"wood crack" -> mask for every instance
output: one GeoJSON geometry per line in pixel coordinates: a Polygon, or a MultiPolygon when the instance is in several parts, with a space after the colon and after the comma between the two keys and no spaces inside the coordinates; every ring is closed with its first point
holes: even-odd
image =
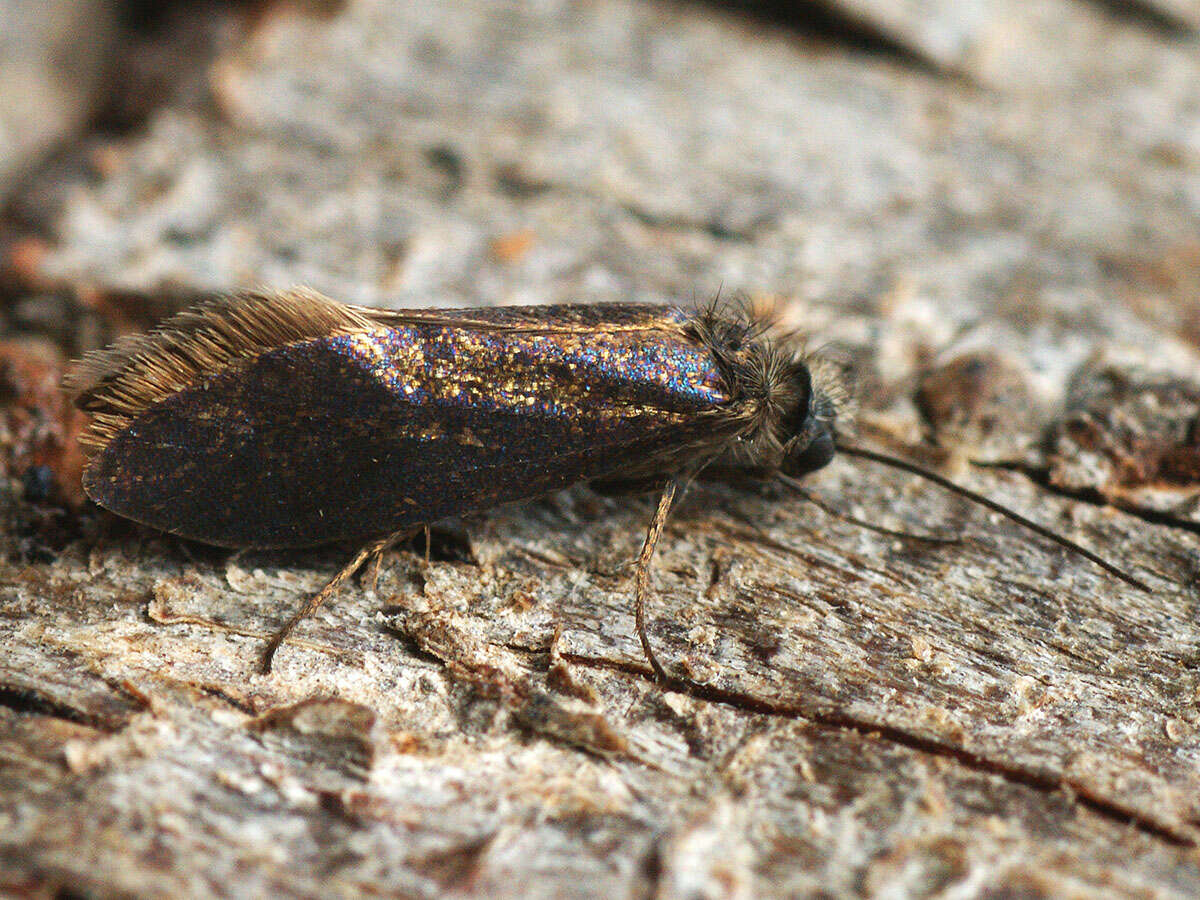
{"type": "Polygon", "coordinates": [[[1099,508],[1108,507],[1116,509],[1150,524],[1159,525],[1200,535],[1200,524],[1171,514],[1115,502],[1096,488],[1068,488],[1052,483],[1048,466],[1032,464],[1018,460],[1002,460],[994,462],[972,461],[972,465],[981,468],[1008,471],[1023,475],[1033,483],[1050,494],[1099,508]]]}
{"type": "Polygon", "coordinates": [[[112,722],[101,716],[93,715],[33,690],[12,685],[0,685],[0,707],[7,708],[19,715],[42,715],[109,732],[120,730],[112,727],[112,722]]]}
{"type": "MultiPolygon", "coordinates": [[[[744,712],[788,719],[803,719],[823,727],[849,730],[867,739],[882,740],[922,753],[949,759],[973,771],[999,777],[1007,782],[1047,793],[1069,791],[1081,805],[1107,820],[1134,827],[1138,831],[1176,846],[1186,847],[1197,846],[1196,834],[1184,827],[1150,818],[1138,810],[1124,806],[1059,773],[1035,771],[974,753],[961,747],[909,732],[897,726],[861,720],[840,711],[813,709],[802,705],[768,700],[753,695],[672,677],[663,687],[703,701],[731,707],[744,712]]],[[[562,653],[563,660],[587,667],[606,669],[654,681],[654,675],[648,667],[609,659],[562,653]]]]}

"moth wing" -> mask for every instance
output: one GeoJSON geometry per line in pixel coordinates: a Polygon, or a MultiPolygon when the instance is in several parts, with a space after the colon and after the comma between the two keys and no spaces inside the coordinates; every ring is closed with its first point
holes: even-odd
{"type": "MultiPolygon", "coordinates": [[[[712,356],[685,332],[679,313],[628,304],[620,309],[584,307],[397,314],[382,312],[366,326],[228,355],[214,372],[198,366],[185,385],[126,410],[95,389],[89,393],[105,420],[84,480],[90,497],[121,515],[185,537],[226,546],[284,547],[366,538],[544,493],[713,442],[725,397],[712,356]]],[[[101,384],[129,385],[129,372],[107,373],[101,384]]],[[[181,339],[161,342],[180,357],[181,339]]]]}

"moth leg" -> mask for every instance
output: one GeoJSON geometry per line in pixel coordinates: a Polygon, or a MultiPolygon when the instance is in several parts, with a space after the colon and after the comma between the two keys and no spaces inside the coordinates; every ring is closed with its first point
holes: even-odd
{"type": "MultiPolygon", "coordinates": [[[[420,529],[397,532],[385,539],[368,546],[368,557],[371,567],[370,578],[371,590],[375,592],[377,588],[382,566],[383,557],[386,552],[397,544],[412,537],[420,529]]],[[[422,526],[428,533],[428,526],[422,526]]],[[[349,572],[346,577],[350,576],[354,572],[349,572]]]]}
{"type": "Polygon", "coordinates": [[[383,557],[387,548],[383,547],[379,547],[376,551],[371,554],[367,563],[370,568],[369,574],[366,579],[371,586],[371,592],[377,591],[382,565],[383,557]]]}
{"type": "Polygon", "coordinates": [[[652,650],[646,629],[645,616],[645,601],[650,588],[650,567],[655,549],[667,521],[670,510],[676,494],[677,484],[672,480],[665,485],[653,518],[648,528],[643,547],[636,562],[635,579],[635,617],[638,636],[645,656],[659,682],[669,682],[669,677],[652,650]]]}
{"type": "Polygon", "coordinates": [[[300,622],[315,612],[331,598],[345,581],[354,575],[369,560],[374,558],[376,562],[375,574],[378,578],[378,562],[386,550],[394,544],[412,533],[409,529],[371,543],[360,549],[352,558],[321,590],[310,596],[303,606],[273,636],[265,649],[259,670],[265,675],[271,672],[274,657],[279,648],[295,629],[300,622]]]}

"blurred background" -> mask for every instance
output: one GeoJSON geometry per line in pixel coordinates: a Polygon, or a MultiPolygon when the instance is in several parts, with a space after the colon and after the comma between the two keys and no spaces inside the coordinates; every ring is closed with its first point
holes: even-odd
{"type": "MultiPolygon", "coordinates": [[[[694,0],[460,0],[430,3],[342,0],[152,2],[145,0],[0,0],[0,473],[6,519],[0,542],[13,566],[48,564],[81,533],[77,420],[57,391],[65,361],[214,293],[242,287],[308,285],[346,302],[395,307],[610,301],[690,302],[737,292],[854,368],[860,427],[879,444],[923,453],[950,468],[968,457],[997,461],[1029,479],[1003,482],[1034,507],[1048,502],[1028,484],[1080,502],[1043,511],[1190,584],[1200,508],[1200,5],[1192,0],[694,0]],[[1128,542],[1104,532],[1115,505],[1128,542]]],[[[855,713],[866,724],[953,746],[954,760],[988,759],[986,775],[1054,789],[1078,757],[1054,742],[1089,690],[1108,737],[1088,749],[1108,774],[1070,783],[1141,844],[1116,846],[1103,828],[1021,876],[1030,896],[1053,896],[1065,885],[1191,893],[1200,882],[1180,847],[1196,842],[1196,695],[1182,674],[1195,654],[1187,607],[1112,603],[1075,654],[1018,670],[1056,684],[1048,671],[1143,648],[1125,680],[1088,675],[1039,714],[984,746],[933,716],[906,715],[896,691],[932,703],[903,666],[865,679],[878,693],[855,713]],[[1146,679],[1175,693],[1132,726],[1148,705],[1122,692],[1146,679]]],[[[657,870],[664,896],[751,896],[768,885],[865,894],[907,877],[905,847],[870,830],[831,831],[725,808],[638,862],[620,854],[622,878],[657,870]],[[744,839],[723,893],[688,893],[668,876],[744,839]],[[769,819],[780,841],[764,850],[754,829],[769,819]]],[[[916,819],[950,816],[955,844],[921,844],[916,885],[1012,883],[996,860],[1037,852],[1039,831],[988,832],[972,812],[979,787],[903,794],[916,819]],[[971,883],[967,861],[986,857],[998,866],[971,883]]],[[[992,615],[1009,615],[1009,600],[992,603],[963,669],[982,679],[967,727],[1002,721],[1029,691],[993,673],[992,615]]],[[[820,477],[827,494],[891,510],[898,493],[867,497],[879,478],[836,465],[820,477]]],[[[1047,552],[1014,542],[976,550],[980,560],[1044,567],[1047,552]]],[[[824,674],[805,670],[791,693],[852,709],[824,674]]],[[[865,756],[856,749],[792,784],[797,796],[865,756]]],[[[607,857],[573,835],[560,846],[562,868],[607,857]]],[[[559,512],[509,525],[557,534],[579,520],[559,512]]],[[[686,811],[646,817],[655,830],[693,821],[686,811]]],[[[808,800],[832,817],[848,792],[808,800]]],[[[906,523],[919,531],[945,511],[917,510],[906,523]]],[[[1045,612],[1036,605],[1014,613],[1013,629],[1045,612]]],[[[290,845],[288,860],[328,858],[290,845]]],[[[937,654],[913,642],[918,669],[937,654]]],[[[795,517],[769,525],[794,536],[795,517]]],[[[140,891],[141,880],[99,882],[140,891]]],[[[929,635],[947,621],[930,611],[929,635]]]]}

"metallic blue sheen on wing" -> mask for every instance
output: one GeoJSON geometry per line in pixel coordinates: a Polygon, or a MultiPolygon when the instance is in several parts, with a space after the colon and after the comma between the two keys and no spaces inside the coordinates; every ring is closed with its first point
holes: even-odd
{"type": "Polygon", "coordinates": [[[169,532],[227,546],[285,547],[370,537],[540,494],[642,465],[646,460],[712,437],[716,420],[710,415],[729,401],[712,353],[685,325],[688,314],[676,309],[630,306],[598,308],[466,312],[286,345],[230,366],[148,408],[94,458],[87,474],[89,492],[113,511],[169,532]]]}

